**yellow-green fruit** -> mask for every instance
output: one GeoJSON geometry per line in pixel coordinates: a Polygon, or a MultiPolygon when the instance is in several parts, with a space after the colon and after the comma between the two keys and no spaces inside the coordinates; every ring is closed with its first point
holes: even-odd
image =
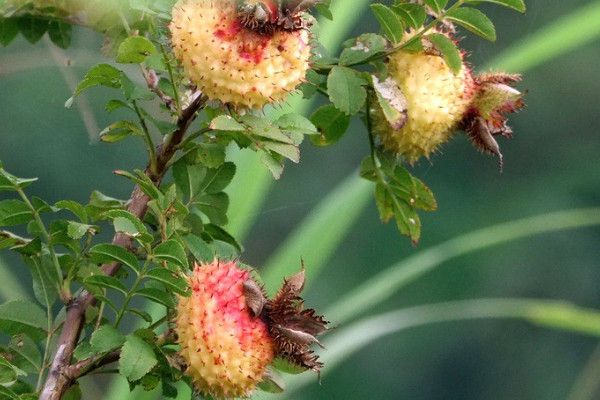
{"type": "Polygon", "coordinates": [[[173,7],[171,29],[173,50],[185,73],[198,88],[211,99],[230,104],[237,108],[261,108],[267,104],[281,101],[303,81],[309,65],[310,50],[308,32],[303,29],[291,31],[279,30],[268,33],[261,33],[242,26],[238,17],[236,0],[181,0],[173,7]]]}
{"type": "Polygon", "coordinates": [[[235,262],[224,262],[216,260],[209,264],[196,265],[189,279],[191,297],[180,297],[177,308],[176,331],[181,348],[180,353],[187,365],[185,374],[191,377],[197,390],[215,398],[233,398],[249,396],[263,377],[266,367],[272,362],[275,352],[274,342],[268,332],[265,322],[259,317],[254,318],[246,302],[242,283],[249,279],[249,271],[237,268],[235,262]]]}
{"type": "MultiPolygon", "coordinates": [[[[396,130],[389,124],[380,109],[376,109],[373,115],[373,132],[379,135],[386,148],[413,161],[422,156],[427,156],[450,137],[456,130],[469,104],[472,93],[473,81],[469,69],[463,64],[458,74],[454,74],[441,56],[403,51],[399,51],[390,56],[388,65],[389,77],[395,81],[401,89],[406,99],[407,120],[403,127],[396,130]]],[[[408,33],[403,40],[407,40],[415,34],[408,33]]]]}

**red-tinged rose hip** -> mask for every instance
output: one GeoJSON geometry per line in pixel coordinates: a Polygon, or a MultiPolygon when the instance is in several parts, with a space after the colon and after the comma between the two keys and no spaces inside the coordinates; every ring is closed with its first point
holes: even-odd
{"type": "Polygon", "coordinates": [[[308,59],[310,55],[309,35],[306,29],[280,29],[276,26],[268,31],[253,29],[245,23],[247,16],[240,11],[236,0],[181,0],[173,7],[171,29],[173,52],[182,65],[185,74],[210,100],[217,100],[237,108],[259,109],[268,104],[280,102],[301,83],[305,80],[305,74],[309,67],[308,59]]]}
{"type": "Polygon", "coordinates": [[[205,395],[209,394],[215,398],[227,398],[248,397],[263,378],[267,367],[273,360],[276,350],[275,343],[269,333],[266,323],[260,318],[256,318],[248,306],[244,293],[244,283],[252,280],[249,271],[237,267],[235,262],[225,262],[216,260],[211,263],[196,265],[189,279],[191,297],[180,297],[177,308],[176,331],[181,348],[180,353],[188,367],[184,373],[191,378],[197,390],[205,395]]]}

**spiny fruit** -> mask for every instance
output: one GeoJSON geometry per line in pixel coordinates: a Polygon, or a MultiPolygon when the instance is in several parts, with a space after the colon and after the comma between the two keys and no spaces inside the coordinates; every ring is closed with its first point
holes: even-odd
{"type": "MultiPolygon", "coordinates": [[[[374,109],[372,131],[380,136],[383,143],[386,148],[413,161],[422,156],[428,156],[440,144],[447,141],[450,136],[457,128],[469,104],[472,94],[472,78],[469,68],[463,63],[459,72],[455,75],[442,57],[424,52],[410,52],[401,50],[389,56],[388,69],[389,77],[398,85],[404,95],[407,117],[406,123],[398,129],[394,129],[383,115],[380,109],[374,109]]],[[[406,34],[403,40],[406,41],[415,35],[414,31],[406,34]]]]}
{"type": "Polygon", "coordinates": [[[180,353],[187,365],[185,374],[191,377],[197,390],[205,394],[209,394],[216,398],[248,397],[262,379],[268,365],[272,362],[276,350],[274,341],[269,334],[267,324],[260,318],[255,318],[247,303],[244,293],[244,283],[252,279],[248,270],[239,269],[234,262],[224,262],[216,260],[209,264],[196,265],[189,279],[191,297],[180,297],[177,308],[176,331],[181,348],[180,353]]]}
{"type": "MultiPolygon", "coordinates": [[[[238,7],[238,0],[179,0],[173,9],[170,27],[174,54],[181,64],[186,75],[209,99],[218,100],[237,108],[258,109],[269,103],[280,102],[302,82],[309,67],[310,46],[308,33],[304,26],[288,25],[270,22],[272,18],[279,18],[278,10],[262,6],[256,1],[247,1],[238,7]]],[[[297,9],[297,15],[287,16],[297,23],[301,18],[302,9],[297,9]]]]}

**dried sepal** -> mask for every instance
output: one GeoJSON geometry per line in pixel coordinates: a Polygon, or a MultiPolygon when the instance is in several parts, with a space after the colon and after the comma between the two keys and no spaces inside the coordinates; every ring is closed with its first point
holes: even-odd
{"type": "Polygon", "coordinates": [[[257,284],[252,278],[248,278],[243,284],[243,290],[247,306],[249,307],[254,317],[259,316],[262,312],[267,302],[267,299],[264,293],[264,289],[257,284]]]}
{"type": "Polygon", "coordinates": [[[268,301],[264,309],[264,317],[270,333],[274,340],[277,350],[277,355],[286,359],[291,363],[319,373],[323,364],[318,361],[318,357],[310,350],[310,346],[315,343],[323,348],[317,337],[328,330],[328,322],[321,316],[315,315],[315,309],[303,309],[303,299],[299,296],[305,285],[305,270],[303,265],[302,271],[286,279],[281,288],[272,300],[268,301]]]}
{"type": "Polygon", "coordinates": [[[474,95],[470,105],[461,122],[461,128],[465,130],[473,142],[480,150],[499,156],[500,168],[504,165],[499,145],[493,136],[512,137],[513,130],[506,124],[507,118],[504,114],[516,112],[525,105],[521,97],[525,94],[515,89],[512,84],[521,80],[520,75],[500,73],[485,73],[474,78],[474,95]]]}
{"type": "Polygon", "coordinates": [[[259,33],[270,34],[276,31],[294,31],[308,28],[307,22],[303,18],[303,12],[320,2],[320,0],[270,0],[254,1],[242,0],[238,2],[238,19],[243,27],[259,33]]]}

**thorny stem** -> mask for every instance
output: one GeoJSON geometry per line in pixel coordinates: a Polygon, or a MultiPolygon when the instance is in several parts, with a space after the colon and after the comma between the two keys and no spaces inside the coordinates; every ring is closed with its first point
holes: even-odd
{"type": "MultiPolygon", "coordinates": [[[[70,372],[72,357],[83,327],[85,310],[96,303],[96,299],[88,292],[84,290],[77,297],[70,300],[66,308],[66,315],[62,330],[56,346],[56,351],[47,377],[40,395],[39,400],[60,400],[65,391],[70,387],[77,375],[70,372]]],[[[190,125],[195,118],[197,111],[204,107],[207,101],[206,96],[201,96],[196,99],[183,111],[177,122],[177,129],[170,135],[170,140],[158,146],[156,150],[156,164],[153,171],[148,164],[145,173],[157,187],[160,184],[167,170],[168,163],[177,150],[177,146],[182,140],[190,125]]],[[[127,210],[138,218],[143,219],[148,207],[149,197],[136,185],[132,193],[127,210]]],[[[132,246],[132,237],[122,233],[117,233],[113,238],[112,243],[128,249],[132,246]]],[[[121,266],[118,262],[102,265],[103,272],[108,276],[114,276],[121,266]]]]}

